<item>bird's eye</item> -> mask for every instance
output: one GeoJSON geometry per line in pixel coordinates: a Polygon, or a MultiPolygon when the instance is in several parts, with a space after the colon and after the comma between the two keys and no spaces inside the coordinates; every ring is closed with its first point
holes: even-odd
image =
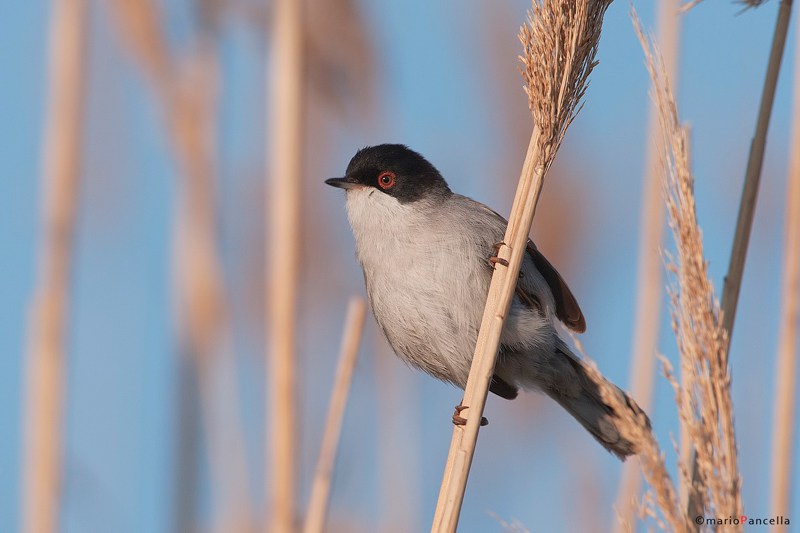
{"type": "Polygon", "coordinates": [[[391,188],[395,183],[396,177],[394,173],[390,172],[384,172],[379,175],[378,179],[378,183],[381,188],[386,189],[391,188]]]}

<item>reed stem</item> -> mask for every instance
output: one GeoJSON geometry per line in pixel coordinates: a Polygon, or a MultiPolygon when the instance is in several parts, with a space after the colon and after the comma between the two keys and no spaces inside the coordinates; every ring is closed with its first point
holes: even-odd
{"type": "MultiPolygon", "coordinates": [[[[787,516],[789,511],[793,465],[793,448],[795,425],[798,343],[798,327],[800,320],[800,32],[797,31],[794,80],[794,97],[789,169],[787,179],[787,189],[781,311],[780,316],[780,328],[775,375],[775,387],[770,501],[771,505],[771,516],[787,516]]],[[[775,531],[779,532],[789,530],[783,525],[777,525],[775,531]]]]}
{"type": "Polygon", "coordinates": [[[267,186],[265,204],[270,207],[265,220],[269,227],[265,228],[265,264],[269,266],[265,288],[268,313],[267,342],[269,356],[268,375],[270,394],[267,399],[265,428],[271,447],[266,465],[269,470],[264,478],[269,481],[266,493],[272,495],[272,505],[268,505],[265,524],[271,524],[271,533],[290,533],[295,530],[296,480],[295,343],[296,294],[298,281],[300,232],[299,225],[303,127],[303,42],[302,3],[294,0],[275,0],[271,66],[268,72],[268,83],[271,87],[271,106],[268,119],[270,131],[269,142],[271,188],[267,186]]]}
{"type": "Polygon", "coordinates": [[[536,204],[543,184],[544,167],[538,165],[540,158],[540,131],[538,127],[534,127],[503,243],[497,255],[508,262],[508,266],[497,263],[492,279],[462,405],[467,406],[460,414],[468,421],[465,426],[455,426],[431,532],[452,532],[456,530],[489,385],[493,372],[503,325],[511,304],[519,271],[525,251],[536,204]]]}
{"type": "Polygon", "coordinates": [[[343,420],[353,374],[363,334],[366,312],[366,302],[361,298],[353,297],[349,303],[340,350],[340,354],[329,405],[329,409],[312,486],[311,494],[303,533],[322,533],[325,524],[333,472],[343,420]]]}
{"type": "Polygon", "coordinates": [[[65,342],[68,322],[69,290],[82,155],[88,40],[88,6],[86,0],[53,0],[50,24],[48,103],[42,159],[42,210],[43,224],[37,283],[30,314],[26,378],[24,453],[21,531],[28,533],[50,533],[57,530],[61,479],[61,463],[66,364],[65,342]]]}

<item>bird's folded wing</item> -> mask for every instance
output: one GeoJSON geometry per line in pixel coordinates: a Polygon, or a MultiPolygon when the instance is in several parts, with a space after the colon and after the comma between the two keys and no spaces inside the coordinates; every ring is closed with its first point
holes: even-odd
{"type": "Polygon", "coordinates": [[[556,270],[535,246],[530,239],[526,250],[536,267],[544,278],[551,290],[556,304],[556,316],[570,329],[578,333],[583,333],[586,329],[585,319],[577,301],[564,280],[556,270]]]}
{"type": "MultiPolygon", "coordinates": [[[[529,239],[527,245],[527,253],[547,283],[554,297],[556,305],[556,316],[566,326],[577,333],[583,333],[586,329],[585,319],[577,301],[564,280],[556,270],[538,250],[533,242],[529,239]]],[[[539,301],[535,294],[529,294],[518,284],[516,291],[517,296],[525,305],[538,307],[539,301]]],[[[487,206],[476,201],[467,199],[477,207],[489,212],[507,225],[506,219],[501,215],[487,206]]]]}

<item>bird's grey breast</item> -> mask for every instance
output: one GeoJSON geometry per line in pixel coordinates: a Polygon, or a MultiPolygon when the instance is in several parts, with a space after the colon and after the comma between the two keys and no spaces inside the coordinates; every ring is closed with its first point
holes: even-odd
{"type": "Polygon", "coordinates": [[[492,243],[502,238],[503,225],[487,220],[475,220],[484,216],[460,201],[463,197],[455,195],[445,203],[418,203],[403,205],[377,191],[370,196],[366,190],[348,192],[347,209],[355,237],[357,257],[363,269],[369,299],[377,320],[395,351],[408,362],[438,377],[462,386],[466,378],[480,323],[491,274],[486,262],[492,243]],[[475,231],[475,224],[482,225],[481,231],[475,231]]]}

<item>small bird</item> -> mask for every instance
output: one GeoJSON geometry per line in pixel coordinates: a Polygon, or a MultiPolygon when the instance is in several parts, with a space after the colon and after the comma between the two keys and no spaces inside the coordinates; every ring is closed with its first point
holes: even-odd
{"type": "MultiPolygon", "coordinates": [[[[440,172],[420,154],[401,144],[384,144],[360,149],[350,161],[344,177],[327,179],[325,183],[346,190],[346,210],[355,238],[355,252],[363,271],[368,298],[375,318],[396,354],[404,361],[438,379],[465,389],[492,275],[498,247],[503,239],[508,221],[487,206],[451,191],[440,172]]],[[[542,391],[556,401],[584,426],[599,443],[621,459],[636,452],[636,446],[619,432],[620,415],[602,400],[597,385],[588,377],[585,363],[571,351],[557,333],[554,321],[559,320],[568,328],[580,334],[586,330],[585,320],[577,301],[558,272],[529,240],[517,283],[515,295],[502,332],[499,352],[489,391],[505,399],[515,399],[520,389],[542,391]]],[[[624,398],[624,405],[638,415],[643,413],[633,400],[612,385],[624,398]]],[[[460,406],[456,408],[455,424],[465,421],[458,414],[460,406]]]]}

